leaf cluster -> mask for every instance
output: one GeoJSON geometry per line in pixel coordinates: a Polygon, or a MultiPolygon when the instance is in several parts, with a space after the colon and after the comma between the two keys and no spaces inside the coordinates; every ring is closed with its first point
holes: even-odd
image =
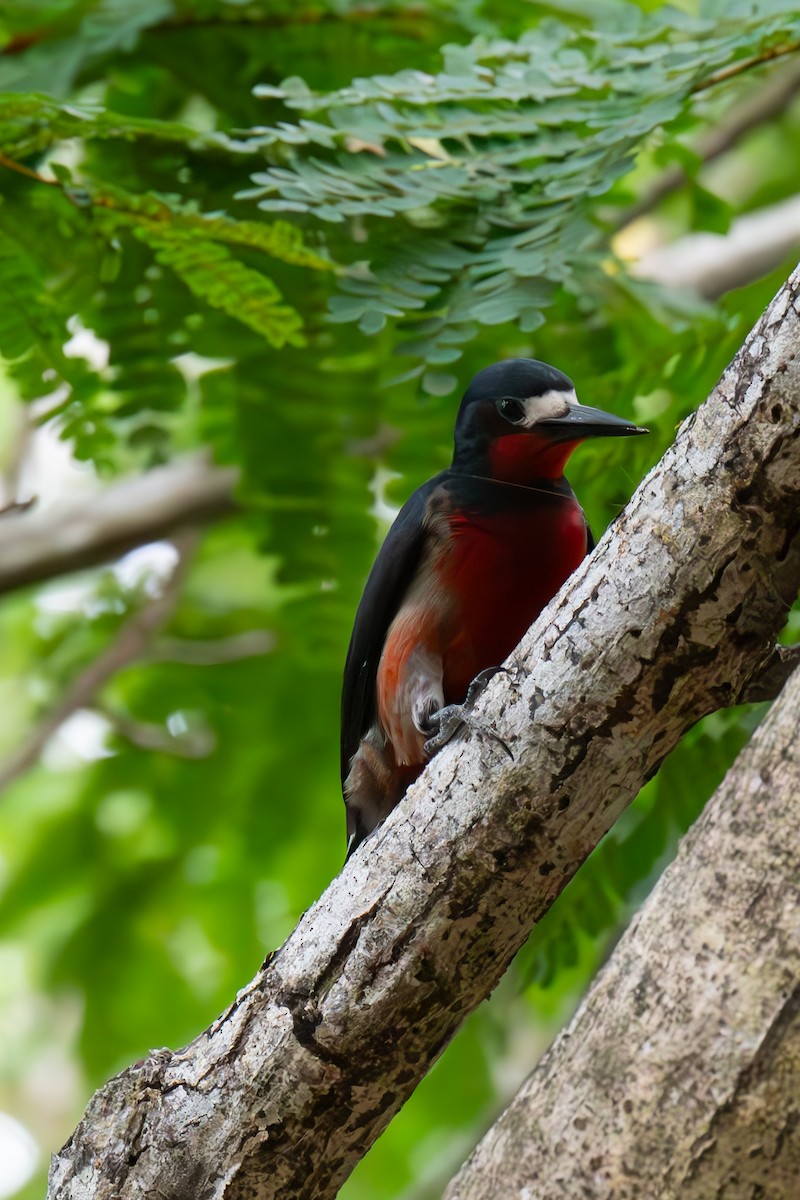
{"type": "MultiPolygon", "coordinates": [[[[627,207],[670,162],[685,166],[687,183],[657,214],[675,232],[726,225],[740,211],[795,191],[800,133],[796,111],[736,152],[738,172],[758,181],[754,192],[727,190],[703,164],[693,138],[762,84],[747,60],[785,50],[800,34],[796,7],[778,0],[759,5],[707,3],[690,12],[618,2],[526,5],[435,0],[315,0],[301,4],[224,0],[38,0],[0,13],[0,289],[0,424],[15,457],[14,427],[24,407],[94,473],[115,477],[208,445],[217,459],[240,466],[242,513],[206,536],[170,625],[98,694],[90,716],[103,724],[100,744],[83,760],[64,736],[0,798],[0,839],[4,860],[0,936],[23,955],[32,989],[54,1007],[16,1046],[6,1078],[47,1052],[74,996],[80,997],[76,1052],[89,1086],[157,1044],[181,1044],[212,1019],[338,869],[344,844],[336,767],[339,679],[354,609],[391,508],[448,461],[456,388],[487,362],[522,353],[564,366],[587,402],[635,416],[654,432],[634,445],[582,449],[569,473],[596,533],[612,519],[686,414],[704,397],[779,282],[783,269],[712,306],[631,277],[614,236],[627,207]],[[254,631],[268,634],[269,653],[214,662],[215,648],[254,631]]],[[[689,737],[536,931],[515,975],[473,1021],[348,1186],[350,1197],[394,1195],[391,1179],[435,1188],[496,1104],[535,1013],[559,1022],[748,731],[739,714],[723,715],[689,737]]],[[[148,576],[132,586],[132,563],[8,600],[0,610],[0,692],[7,700],[0,764],[160,586],[148,576]]]]}

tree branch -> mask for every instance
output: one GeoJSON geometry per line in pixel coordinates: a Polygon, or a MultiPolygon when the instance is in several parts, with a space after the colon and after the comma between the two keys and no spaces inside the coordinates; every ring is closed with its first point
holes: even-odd
{"type": "Polygon", "coordinates": [[[800,672],[795,672],[770,714],[735,763],[617,948],[568,1028],[559,1037],[445,1192],[447,1200],[483,1200],[488,1196],[514,1197],[590,1196],[595,1200],[632,1200],[657,1196],[696,1200],[795,1195],[800,1169],[797,1096],[800,1085],[800,822],[800,672]]]}
{"type": "Polygon", "coordinates": [[[779,58],[797,53],[800,48],[800,42],[794,41],[766,49],[748,58],[740,60],[700,80],[693,87],[691,91],[695,94],[716,86],[752,69],[779,58]]]}
{"type": "Polygon", "coordinates": [[[531,929],[604,833],[686,730],[705,714],[740,696],[768,659],[800,581],[800,270],[773,302],[710,398],[681,428],[675,445],[517,648],[513,677],[498,676],[477,706],[516,753],[513,763],[489,741],[468,740],[445,747],[374,838],[364,845],[226,1013],[182,1052],[157,1051],[97,1092],[72,1139],[53,1162],[49,1195],[55,1199],[212,1196],[327,1200],[397,1111],[470,1011],[491,991],[531,929]]]}
{"type": "Polygon", "coordinates": [[[159,638],[147,655],[149,661],[171,662],[191,665],[212,666],[267,654],[274,648],[276,641],[275,634],[268,630],[254,629],[217,639],[159,638]]]}
{"type": "Polygon", "coordinates": [[[34,508],[0,521],[0,594],[105,562],[147,542],[170,536],[178,530],[223,517],[237,511],[232,492],[238,475],[234,469],[212,467],[201,458],[194,458],[115,483],[97,495],[64,508],[56,514],[52,508],[40,512],[34,508]]]}
{"type": "Polygon", "coordinates": [[[35,764],[50,739],[67,719],[80,709],[90,706],[103,686],[121,670],[142,656],[150,641],[171,617],[178,601],[186,574],[197,540],[197,535],[192,531],[185,531],[174,541],[179,557],[174,570],[160,595],[145,605],[123,624],[116,637],[105,649],[74,681],[63,696],[16,751],[0,767],[0,793],[35,764]]]}
{"type": "Polygon", "coordinates": [[[94,710],[108,721],[117,734],[132,744],[147,751],[162,753],[181,758],[194,759],[208,757],[215,749],[218,742],[214,733],[206,724],[192,726],[181,732],[174,734],[160,724],[143,721],[108,705],[94,703],[94,710]]]}
{"type": "Polygon", "coordinates": [[[708,299],[714,299],[735,288],[747,285],[776,267],[800,247],[800,194],[763,209],[741,216],[733,222],[728,233],[694,232],[647,253],[630,269],[639,277],[653,279],[667,287],[687,288],[708,299]]]}
{"type": "Polygon", "coordinates": [[[800,664],[800,644],[789,646],[777,645],[757,676],[750,681],[742,693],[737,698],[737,703],[757,703],[776,699],[789,678],[800,664]]]}
{"type": "MultiPolygon", "coordinates": [[[[698,138],[694,151],[704,163],[712,162],[738,144],[747,133],[782,114],[800,91],[800,63],[794,62],[765,82],[764,86],[728,111],[717,126],[706,131],[698,138]]],[[[673,164],[655,179],[636,203],[624,211],[616,228],[621,229],[652,210],[668,195],[684,186],[689,179],[685,170],[680,164],[673,164]]]]}

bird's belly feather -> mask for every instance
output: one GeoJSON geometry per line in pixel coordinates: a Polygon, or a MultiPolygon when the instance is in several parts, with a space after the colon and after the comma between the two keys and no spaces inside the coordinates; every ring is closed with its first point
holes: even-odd
{"type": "Polygon", "coordinates": [[[479,514],[452,513],[411,586],[389,630],[377,672],[376,689],[379,721],[391,744],[398,767],[424,763],[424,738],[414,713],[429,699],[445,704],[462,702],[471,680],[486,667],[500,664],[586,553],[586,524],[578,502],[566,497],[551,511],[479,514]]]}
{"type": "Polygon", "coordinates": [[[445,702],[460,702],[470,681],[485,667],[502,663],[543,608],[583,559],[587,548],[586,524],[582,510],[575,500],[565,498],[554,513],[517,512],[486,517],[460,514],[452,518],[450,552],[441,558],[438,566],[444,587],[461,600],[453,632],[443,650],[445,702]]]}

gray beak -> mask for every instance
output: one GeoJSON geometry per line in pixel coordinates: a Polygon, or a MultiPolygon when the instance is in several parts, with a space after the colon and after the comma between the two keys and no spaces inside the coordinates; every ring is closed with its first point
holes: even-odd
{"type": "Polygon", "coordinates": [[[596,437],[631,436],[649,433],[648,429],[633,424],[627,420],[597,408],[581,405],[570,405],[567,413],[562,416],[550,418],[537,422],[534,428],[536,432],[545,431],[553,441],[562,441],[584,439],[596,437]]]}

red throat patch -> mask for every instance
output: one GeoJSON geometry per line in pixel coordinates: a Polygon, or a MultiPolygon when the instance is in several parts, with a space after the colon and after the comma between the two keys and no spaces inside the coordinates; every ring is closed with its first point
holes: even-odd
{"type": "Polygon", "coordinates": [[[559,479],[563,474],[565,465],[572,452],[582,439],[552,442],[548,438],[531,433],[517,433],[498,438],[489,446],[489,459],[492,478],[523,485],[537,479],[559,479]]]}

